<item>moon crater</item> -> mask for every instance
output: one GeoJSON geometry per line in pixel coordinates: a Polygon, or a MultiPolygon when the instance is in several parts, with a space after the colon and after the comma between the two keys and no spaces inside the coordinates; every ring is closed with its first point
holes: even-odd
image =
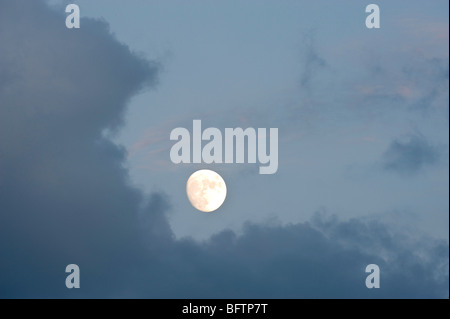
{"type": "Polygon", "coordinates": [[[211,212],[219,208],[223,203],[226,197],[227,191],[226,185],[222,177],[214,171],[204,169],[195,172],[188,178],[186,189],[188,198],[192,205],[197,209],[204,212],[211,212]]]}

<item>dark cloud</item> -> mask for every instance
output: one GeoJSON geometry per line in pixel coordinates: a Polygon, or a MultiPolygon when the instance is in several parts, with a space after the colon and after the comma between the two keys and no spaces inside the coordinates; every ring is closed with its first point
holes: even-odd
{"type": "Polygon", "coordinates": [[[408,175],[416,173],[426,166],[432,165],[438,162],[440,155],[439,148],[431,144],[420,134],[413,134],[406,141],[394,140],[384,154],[382,164],[384,169],[390,171],[394,171],[399,173],[408,175]]]}
{"type": "Polygon", "coordinates": [[[165,215],[170,206],[162,194],[154,194],[147,198],[128,184],[124,150],[102,137],[104,128],[115,129],[120,125],[127,100],[145,85],[155,84],[159,66],[138,57],[111,35],[105,23],[84,18],[81,30],[69,30],[64,27],[64,14],[51,11],[40,1],[0,1],[0,148],[0,298],[93,297],[261,298],[344,297],[368,298],[377,297],[448,297],[448,244],[426,238],[418,242],[393,234],[386,225],[355,220],[344,222],[317,215],[310,223],[282,226],[247,225],[242,237],[225,230],[204,243],[174,239],[165,215]],[[365,265],[376,262],[382,269],[381,289],[376,290],[365,288],[365,265]],[[65,287],[65,265],[77,263],[81,269],[81,289],[69,290],[65,287]]]}
{"type": "MultiPolygon", "coordinates": [[[[405,235],[394,232],[385,225],[375,221],[365,222],[356,219],[346,222],[318,213],[309,223],[281,226],[270,226],[247,224],[241,237],[230,231],[223,231],[202,244],[187,240],[177,241],[159,260],[165,260],[166,265],[158,277],[166,286],[158,292],[135,292],[139,296],[188,298],[439,298],[448,296],[448,243],[424,238],[417,241],[405,235]],[[365,267],[372,262],[380,266],[382,280],[380,289],[367,289],[365,285],[365,267]]],[[[155,274],[147,274],[153,278],[155,274]]],[[[152,282],[152,278],[145,281],[152,282]]]]}
{"type": "MultiPolygon", "coordinates": [[[[106,23],[84,18],[80,30],[66,28],[64,12],[52,12],[40,1],[0,1],[0,141],[0,296],[63,296],[65,292],[60,285],[65,263],[79,263],[86,279],[95,275],[102,290],[110,286],[113,294],[114,284],[107,275],[96,276],[110,269],[126,273],[126,269],[132,264],[141,243],[137,226],[137,215],[140,208],[141,193],[127,186],[127,172],[123,167],[126,152],[103,138],[101,132],[106,128],[113,130],[120,125],[127,100],[145,85],[155,83],[158,70],[157,64],[138,58],[111,36],[106,23]]],[[[161,220],[158,227],[162,230],[165,224],[161,220]]]]}

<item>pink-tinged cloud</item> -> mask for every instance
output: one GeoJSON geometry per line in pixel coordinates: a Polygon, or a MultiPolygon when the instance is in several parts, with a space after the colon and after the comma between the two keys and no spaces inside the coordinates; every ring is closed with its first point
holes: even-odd
{"type": "Polygon", "coordinates": [[[397,88],[396,93],[404,98],[408,98],[409,99],[415,97],[416,94],[414,92],[412,88],[405,85],[402,85],[397,88]]]}

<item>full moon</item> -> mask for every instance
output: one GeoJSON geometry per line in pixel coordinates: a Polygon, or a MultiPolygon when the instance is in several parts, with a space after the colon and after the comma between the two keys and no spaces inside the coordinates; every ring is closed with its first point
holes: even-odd
{"type": "Polygon", "coordinates": [[[223,203],[226,197],[227,191],[226,185],[222,177],[214,171],[203,169],[205,170],[199,170],[195,172],[188,178],[186,189],[188,198],[192,205],[197,209],[204,212],[212,212],[219,208],[223,203]]]}

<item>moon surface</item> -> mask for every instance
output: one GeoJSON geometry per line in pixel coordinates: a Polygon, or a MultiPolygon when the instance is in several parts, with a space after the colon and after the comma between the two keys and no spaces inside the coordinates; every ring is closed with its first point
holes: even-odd
{"type": "Polygon", "coordinates": [[[223,203],[227,194],[227,190],[225,182],[219,174],[211,170],[203,169],[195,172],[188,178],[186,189],[188,198],[192,205],[197,209],[204,212],[212,212],[219,208],[223,203]]]}

